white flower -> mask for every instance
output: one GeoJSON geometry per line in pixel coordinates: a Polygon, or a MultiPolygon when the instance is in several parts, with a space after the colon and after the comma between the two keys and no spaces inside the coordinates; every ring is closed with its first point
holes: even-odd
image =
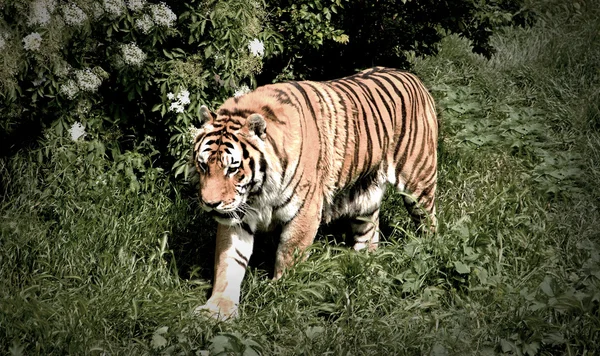
{"type": "Polygon", "coordinates": [[[78,139],[86,136],[87,134],[85,131],[85,127],[79,122],[75,122],[69,130],[69,132],[73,141],[77,141],[78,139]]]}
{"type": "Polygon", "coordinates": [[[200,128],[197,128],[193,126],[190,126],[188,129],[191,139],[190,138],[190,143],[194,143],[196,137],[197,137],[201,130],[200,128]]]}
{"type": "Polygon", "coordinates": [[[34,32],[30,34],[23,38],[24,48],[26,50],[34,51],[38,50],[41,44],[42,39],[40,34],[36,32],[34,32]]]}
{"type": "Polygon", "coordinates": [[[135,20],[135,27],[140,30],[145,34],[148,34],[154,25],[154,23],[151,18],[149,14],[144,14],[142,17],[135,20]]]}
{"type": "Polygon", "coordinates": [[[108,13],[114,17],[120,16],[124,11],[125,9],[125,5],[123,1],[124,0],[103,0],[104,10],[108,13]]]}
{"type": "Polygon", "coordinates": [[[182,89],[176,96],[171,92],[167,94],[167,98],[172,101],[169,107],[169,111],[174,111],[178,113],[183,113],[186,105],[190,104],[190,100],[189,98],[190,92],[186,89],[182,89]]]}
{"type": "Polygon", "coordinates": [[[65,61],[61,60],[57,62],[56,62],[54,66],[54,74],[58,76],[59,77],[64,77],[68,75],[71,68],[69,64],[65,61]]]}
{"type": "Polygon", "coordinates": [[[78,100],[77,106],[75,110],[75,114],[79,117],[82,117],[87,114],[90,110],[92,106],[91,102],[86,99],[82,99],[84,100],[78,100]]]}
{"type": "Polygon", "coordinates": [[[50,21],[52,12],[53,12],[56,6],[56,0],[36,0],[30,4],[30,10],[27,23],[29,25],[45,25],[50,21]]]}
{"type": "Polygon", "coordinates": [[[177,19],[177,17],[172,11],[166,4],[161,2],[160,4],[154,4],[150,5],[150,7],[152,18],[155,24],[166,27],[172,27],[177,19]]]}
{"type": "Polygon", "coordinates": [[[248,45],[249,52],[255,56],[263,56],[264,54],[264,44],[261,40],[255,39],[251,40],[248,45]]]}
{"type": "Polygon", "coordinates": [[[122,56],[125,63],[135,67],[140,67],[142,63],[143,63],[147,56],[136,44],[132,42],[133,43],[125,44],[121,45],[122,56]]]}
{"type": "Polygon", "coordinates": [[[77,85],[81,90],[89,92],[93,92],[97,91],[98,87],[101,85],[102,81],[92,70],[88,69],[84,69],[82,70],[75,70],[75,74],[77,85]]]}
{"type": "Polygon", "coordinates": [[[136,12],[142,10],[146,3],[146,1],[144,0],[127,0],[127,6],[131,11],[136,12]]]}
{"type": "Polygon", "coordinates": [[[242,84],[234,93],[234,97],[240,97],[245,94],[251,91],[249,87],[245,84],[242,84]]]}
{"type": "Polygon", "coordinates": [[[71,100],[76,96],[79,91],[79,87],[77,85],[74,80],[68,80],[66,83],[61,85],[60,89],[60,93],[67,97],[70,101],[71,100]]]}
{"type": "Polygon", "coordinates": [[[68,4],[63,6],[62,9],[65,22],[69,25],[74,26],[80,25],[87,20],[87,16],[83,10],[73,3],[68,4]]]}
{"type": "Polygon", "coordinates": [[[104,13],[105,12],[103,7],[102,4],[98,3],[99,2],[94,2],[91,9],[92,15],[93,18],[96,19],[100,18],[104,13]]]}
{"type": "Polygon", "coordinates": [[[172,102],[169,108],[169,111],[174,111],[178,113],[183,113],[184,111],[184,106],[178,101],[174,101],[176,102],[172,102]]]}
{"type": "Polygon", "coordinates": [[[177,98],[180,103],[184,105],[186,105],[190,104],[189,93],[190,95],[189,91],[184,89],[179,94],[178,92],[177,98]]]}

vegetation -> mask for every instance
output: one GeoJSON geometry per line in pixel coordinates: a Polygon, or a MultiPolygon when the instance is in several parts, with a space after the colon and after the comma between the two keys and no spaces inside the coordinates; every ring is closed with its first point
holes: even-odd
{"type": "MultiPolygon", "coordinates": [[[[165,51],[149,42],[136,41],[153,65],[170,71],[141,73],[139,77],[158,82],[130,99],[119,98],[125,117],[110,110],[109,92],[126,93],[128,73],[118,77],[110,70],[97,91],[80,92],[93,105],[84,115],[52,118],[46,116],[77,111],[66,98],[56,99],[63,79],[52,81],[47,71],[43,88],[33,90],[36,73],[19,69],[25,77],[12,77],[4,70],[2,91],[13,83],[15,98],[5,97],[3,132],[9,138],[19,126],[18,115],[35,111],[32,121],[44,123],[35,145],[6,153],[0,162],[0,352],[11,354],[309,354],[507,354],[524,355],[595,354],[600,352],[600,247],[598,243],[600,160],[600,43],[597,38],[600,10],[593,1],[568,2],[544,1],[534,6],[537,22],[530,27],[506,27],[489,38],[497,52],[488,59],[472,52],[472,41],[446,32],[434,55],[423,57],[410,51],[402,52],[436,97],[440,112],[441,134],[440,142],[439,233],[434,236],[416,237],[398,196],[391,192],[386,197],[381,226],[384,243],[375,253],[356,253],[339,240],[334,228],[324,228],[307,259],[275,283],[268,278],[274,244],[268,236],[260,237],[242,291],[241,318],[232,322],[219,322],[192,315],[193,308],[205,301],[210,287],[215,225],[198,210],[194,186],[175,177],[161,143],[174,150],[185,145],[183,133],[195,118],[188,106],[230,95],[258,64],[249,48],[242,62],[234,53],[221,64],[231,75],[207,80],[232,80],[233,85],[221,88],[192,81],[192,44],[202,49],[199,59],[227,41],[202,43],[205,31],[225,37],[229,31],[197,20],[205,16],[227,16],[214,6],[210,15],[198,7],[174,9],[181,23],[165,51]],[[129,136],[166,130],[181,132],[181,141],[170,141],[177,134],[129,136]],[[176,96],[180,87],[190,89],[190,104],[176,96]],[[186,105],[185,113],[168,112],[172,103],[186,105]],[[216,92],[191,90],[196,83],[216,92]],[[136,115],[158,115],[144,122],[136,115]],[[30,101],[34,92],[45,99],[30,101]],[[85,129],[72,124],[81,119],[85,129]]],[[[102,56],[90,58],[85,50],[98,44],[103,30],[91,28],[73,30],[73,36],[90,36],[78,50],[99,79],[102,56]]],[[[119,36],[134,36],[136,15],[123,14],[114,25],[119,36]]],[[[36,55],[25,62],[29,67],[53,61],[36,55]]],[[[257,36],[279,36],[266,25],[257,36]]],[[[265,43],[264,56],[282,49],[265,43]]],[[[14,35],[4,42],[16,47],[21,38],[14,35]]],[[[165,32],[155,29],[157,44],[165,32]]],[[[73,71],[65,81],[79,79],[73,71]]],[[[57,56],[64,55],[56,43],[57,56]]]]}

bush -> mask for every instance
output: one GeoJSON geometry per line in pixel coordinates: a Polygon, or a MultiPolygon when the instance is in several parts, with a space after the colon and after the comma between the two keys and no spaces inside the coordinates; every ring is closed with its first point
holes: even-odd
{"type": "Polygon", "coordinates": [[[473,40],[473,51],[489,57],[494,52],[488,41],[493,31],[503,26],[514,24],[525,24],[531,20],[531,12],[524,9],[522,0],[499,0],[487,1],[465,0],[446,2],[430,0],[385,0],[376,2],[365,0],[348,1],[336,0],[314,0],[297,2],[285,0],[268,0],[269,6],[275,9],[274,27],[284,35],[284,56],[271,58],[267,63],[273,77],[283,70],[293,72],[297,77],[317,80],[341,77],[352,73],[359,69],[378,65],[402,68],[408,67],[407,54],[426,55],[437,53],[437,44],[447,32],[456,33],[473,40]],[[326,47],[321,45],[328,40],[326,47]]]}
{"type": "Polygon", "coordinates": [[[159,156],[163,164],[172,164],[176,174],[184,172],[186,159],[189,152],[189,127],[196,121],[197,111],[203,103],[213,107],[240,87],[254,85],[254,75],[260,71],[263,59],[276,54],[280,38],[267,26],[265,5],[258,1],[190,1],[169,6],[164,3],[152,3],[145,0],[79,0],[67,3],[58,3],[53,0],[20,0],[3,5],[0,23],[1,49],[10,54],[0,66],[0,96],[6,105],[0,107],[2,152],[8,153],[35,139],[45,127],[52,125],[62,129],[80,121],[88,130],[102,132],[115,131],[125,150],[149,136],[156,138],[155,146],[162,152],[168,150],[169,154],[159,156]]]}

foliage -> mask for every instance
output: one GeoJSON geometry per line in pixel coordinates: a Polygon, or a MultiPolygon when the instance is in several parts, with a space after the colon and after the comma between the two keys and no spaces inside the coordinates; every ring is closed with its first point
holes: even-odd
{"type": "Polygon", "coordinates": [[[79,120],[84,126],[102,131],[112,127],[124,132],[124,149],[141,140],[148,134],[156,139],[155,145],[163,153],[167,147],[169,154],[157,157],[166,162],[174,162],[176,175],[183,172],[189,152],[189,127],[197,122],[197,111],[202,104],[213,106],[232,94],[244,81],[253,85],[255,75],[261,70],[263,58],[268,58],[280,48],[279,37],[269,29],[263,4],[258,1],[192,1],[171,7],[163,3],[115,0],[81,0],[63,4],[52,0],[21,0],[3,5],[0,24],[3,51],[11,53],[0,67],[0,96],[6,105],[1,108],[3,152],[11,152],[11,146],[35,137],[43,128],[60,119],[66,127],[79,120]],[[253,39],[261,48],[260,52],[251,52],[249,45],[253,39]],[[88,116],[104,118],[101,122],[89,122],[88,116]]]}
{"type": "Polygon", "coordinates": [[[288,75],[316,80],[337,78],[353,73],[356,69],[374,66],[408,67],[407,56],[436,53],[438,41],[447,33],[457,33],[474,41],[473,51],[489,56],[494,52],[488,40],[495,29],[511,24],[531,22],[531,12],[524,8],[522,0],[481,1],[477,0],[445,1],[424,0],[344,1],[305,1],[301,2],[269,0],[270,7],[276,8],[273,21],[284,37],[284,56],[271,58],[268,63],[272,73],[277,74],[282,71],[288,75]],[[327,45],[323,46],[323,41],[327,41],[327,45]]]}

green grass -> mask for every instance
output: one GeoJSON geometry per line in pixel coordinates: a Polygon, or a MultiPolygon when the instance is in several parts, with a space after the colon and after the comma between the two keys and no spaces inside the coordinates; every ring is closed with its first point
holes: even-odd
{"type": "Polygon", "coordinates": [[[486,354],[544,355],[565,354],[595,354],[600,352],[600,250],[599,245],[600,159],[600,42],[597,38],[600,12],[592,3],[578,6],[548,3],[536,26],[528,29],[507,29],[493,38],[498,53],[489,61],[470,52],[469,43],[454,36],[445,37],[438,56],[414,60],[415,70],[433,91],[441,113],[439,208],[440,232],[434,236],[416,237],[398,195],[387,194],[382,215],[383,244],[376,253],[355,253],[325,229],[311,250],[311,256],[275,283],[267,277],[272,260],[273,242],[261,237],[243,288],[240,319],[226,324],[192,316],[190,311],[207,299],[214,251],[214,224],[201,214],[193,198],[195,188],[175,184],[159,169],[149,168],[152,150],[145,145],[130,153],[113,152],[111,144],[91,135],[85,142],[74,143],[51,131],[41,147],[0,161],[2,203],[0,207],[0,354],[199,354],[205,350],[287,355],[486,354]]]}

